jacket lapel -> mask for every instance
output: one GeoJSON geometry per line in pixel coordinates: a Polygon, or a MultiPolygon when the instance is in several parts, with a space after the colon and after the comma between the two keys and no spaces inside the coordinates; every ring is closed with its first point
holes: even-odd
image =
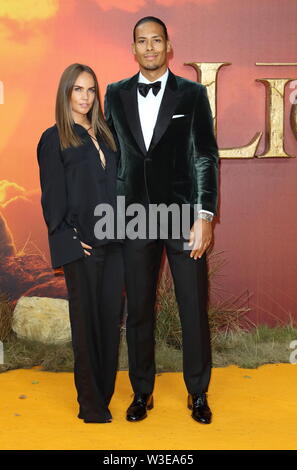
{"type": "Polygon", "coordinates": [[[137,94],[138,73],[130,79],[120,91],[121,98],[125,112],[128,125],[134,138],[143,154],[146,155],[147,153],[141,127],[138,109],[137,94]]]}
{"type": "Polygon", "coordinates": [[[170,123],[173,115],[182,94],[179,92],[177,83],[175,75],[169,70],[169,73],[164,93],[160,107],[157,119],[149,149],[149,153],[157,144],[161,138],[164,134],[170,123]]]}
{"type": "MultiPolygon", "coordinates": [[[[148,151],[150,152],[158,143],[165,132],[171,121],[172,116],[181,96],[177,83],[175,75],[169,70],[169,73],[164,93],[160,107],[150,146],[148,151]]],[[[120,89],[120,94],[125,112],[128,125],[133,136],[144,156],[148,153],[146,149],[141,127],[138,109],[137,94],[138,72],[126,83],[124,87],[120,89]]]]}

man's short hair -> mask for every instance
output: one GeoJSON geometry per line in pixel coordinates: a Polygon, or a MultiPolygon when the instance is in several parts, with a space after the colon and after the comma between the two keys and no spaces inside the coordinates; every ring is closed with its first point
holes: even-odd
{"type": "Polygon", "coordinates": [[[136,34],[135,36],[135,34],[136,28],[140,25],[144,23],[150,22],[154,22],[160,24],[163,28],[164,32],[165,40],[168,40],[168,35],[167,28],[164,22],[158,18],[156,17],[150,16],[146,16],[148,17],[144,17],[137,21],[137,22],[134,27],[133,32],[133,39],[135,43],[136,34]]]}

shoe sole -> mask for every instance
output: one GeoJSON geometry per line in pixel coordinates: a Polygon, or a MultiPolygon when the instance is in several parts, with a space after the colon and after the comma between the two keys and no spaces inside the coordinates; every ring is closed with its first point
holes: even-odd
{"type": "Polygon", "coordinates": [[[197,419],[192,416],[191,416],[195,421],[200,423],[201,424],[211,424],[211,421],[206,421],[208,422],[202,421],[201,421],[197,419]]]}
{"type": "Polygon", "coordinates": [[[146,414],[145,416],[144,416],[140,418],[135,419],[133,418],[126,417],[126,420],[130,422],[138,422],[143,420],[148,417],[147,416],[146,414]]]}

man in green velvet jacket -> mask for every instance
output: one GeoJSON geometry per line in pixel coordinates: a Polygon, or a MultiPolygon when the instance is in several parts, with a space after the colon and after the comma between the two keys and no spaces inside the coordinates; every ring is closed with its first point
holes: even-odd
{"type": "Polygon", "coordinates": [[[166,25],[159,19],[154,17],[145,17],[138,21],[134,28],[132,49],[141,71],[132,77],[108,86],[105,101],[105,116],[117,139],[119,150],[117,181],[118,195],[125,196],[126,206],[139,202],[147,209],[153,204],[166,204],[188,205],[191,213],[191,221],[188,237],[181,236],[177,239],[172,236],[170,228],[166,240],[161,236],[132,239],[127,236],[124,243],[124,257],[126,269],[126,285],[128,306],[127,335],[129,362],[129,376],[134,392],[134,398],[127,411],[127,419],[132,422],[144,419],[148,410],[153,408],[153,393],[155,374],[154,345],[154,312],[157,283],[163,249],[165,248],[173,278],[182,327],[184,378],[188,393],[188,406],[192,411],[192,416],[196,421],[206,424],[210,423],[212,414],[207,401],[207,394],[211,371],[211,356],[209,328],[207,311],[208,285],[206,251],[212,241],[212,218],[217,210],[218,162],[218,148],[214,134],[212,116],[205,86],[174,75],[167,67],[168,57],[172,47],[168,37],[166,25]],[[186,239],[191,249],[184,249],[186,239]]]}

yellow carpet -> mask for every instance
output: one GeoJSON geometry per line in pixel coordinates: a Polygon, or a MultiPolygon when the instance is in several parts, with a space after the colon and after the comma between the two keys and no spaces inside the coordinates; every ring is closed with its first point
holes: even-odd
{"type": "Polygon", "coordinates": [[[186,407],[186,392],[181,373],[165,373],[156,377],[155,396],[155,407],[144,421],[137,423],[130,423],[125,420],[125,411],[131,399],[131,390],[127,372],[119,372],[114,396],[110,407],[114,421],[110,424],[87,424],[76,417],[78,409],[72,373],[60,373],[44,372],[37,368],[27,370],[21,369],[0,373],[0,450],[62,449],[119,450],[156,449],[175,450],[234,449],[297,449],[297,366],[289,364],[263,365],[258,369],[242,369],[235,366],[213,369],[213,373],[208,396],[213,413],[213,422],[209,425],[203,425],[195,422],[190,416],[190,412],[186,407]]]}

